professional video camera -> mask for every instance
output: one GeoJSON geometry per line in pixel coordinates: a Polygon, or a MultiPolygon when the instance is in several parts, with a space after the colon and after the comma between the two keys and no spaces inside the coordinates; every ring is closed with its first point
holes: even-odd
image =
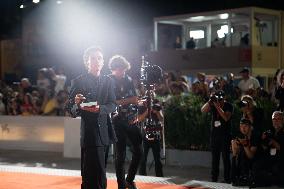
{"type": "Polygon", "coordinates": [[[162,69],[157,65],[151,65],[149,62],[145,61],[145,57],[143,55],[142,58],[141,75],[140,79],[141,83],[145,85],[146,87],[152,85],[160,83],[162,81],[163,77],[162,69]]]}
{"type": "Polygon", "coordinates": [[[146,87],[146,94],[145,96],[147,104],[148,115],[146,119],[146,121],[143,127],[146,135],[146,139],[151,140],[159,140],[160,138],[160,133],[162,129],[161,123],[158,123],[157,120],[153,120],[153,117],[151,116],[152,112],[151,111],[152,109],[158,111],[162,109],[161,105],[154,100],[152,96],[152,92],[154,89],[154,84],[158,84],[162,81],[163,77],[162,69],[157,65],[151,65],[149,62],[145,61],[145,57],[143,55],[142,57],[141,75],[140,79],[141,83],[146,87]]]}

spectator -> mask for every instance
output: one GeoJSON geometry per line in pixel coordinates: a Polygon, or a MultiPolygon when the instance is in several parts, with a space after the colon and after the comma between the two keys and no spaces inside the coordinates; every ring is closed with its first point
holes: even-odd
{"type": "Polygon", "coordinates": [[[193,37],[189,37],[191,38],[187,41],[186,46],[187,49],[195,49],[196,45],[196,44],[193,37]]]}
{"type": "Polygon", "coordinates": [[[20,92],[23,96],[25,93],[33,93],[31,92],[35,89],[34,88],[31,84],[28,78],[22,78],[20,84],[20,92]]]}
{"type": "Polygon", "coordinates": [[[222,42],[220,41],[218,37],[217,37],[211,42],[211,46],[212,48],[223,47],[222,42]]]}
{"type": "Polygon", "coordinates": [[[182,47],[181,38],[182,37],[178,36],[177,35],[176,40],[173,46],[175,49],[181,49],[182,47]]]}
{"type": "Polygon", "coordinates": [[[281,70],[279,69],[278,68],[274,75],[273,79],[269,84],[269,93],[271,101],[276,102],[274,103],[278,103],[278,101],[275,96],[278,85],[279,87],[278,82],[278,74],[279,74],[281,70]]]}
{"type": "Polygon", "coordinates": [[[43,68],[38,71],[37,85],[38,89],[42,90],[46,92],[46,91],[50,90],[51,84],[49,77],[49,73],[47,68],[43,68]]]}
{"type": "Polygon", "coordinates": [[[32,98],[31,94],[27,93],[26,93],[23,98],[23,102],[20,106],[21,111],[22,115],[27,116],[32,115],[33,113],[33,109],[32,98]]]}
{"type": "Polygon", "coordinates": [[[241,91],[243,96],[244,95],[247,94],[253,96],[255,96],[254,95],[256,91],[260,86],[259,81],[255,78],[251,76],[250,77],[250,72],[249,68],[245,67],[239,72],[241,74],[242,78],[240,82],[238,83],[238,87],[241,91]]]}
{"type": "Polygon", "coordinates": [[[249,44],[249,34],[248,33],[246,34],[241,38],[240,42],[240,46],[245,46],[246,48],[249,44]]]}
{"type": "Polygon", "coordinates": [[[209,91],[208,86],[208,85],[205,80],[205,73],[198,72],[200,73],[197,73],[197,79],[194,83],[193,81],[192,88],[192,92],[197,95],[201,95],[199,96],[203,97],[203,99],[207,100],[208,98],[209,91]]]}
{"type": "Polygon", "coordinates": [[[5,105],[3,101],[3,95],[4,94],[0,93],[0,115],[5,115],[6,114],[6,110],[5,105]]]}
{"type": "Polygon", "coordinates": [[[280,101],[278,105],[277,110],[284,111],[284,70],[282,70],[278,73],[277,78],[277,85],[275,94],[275,98],[280,101]]]}
{"type": "Polygon", "coordinates": [[[54,90],[56,96],[60,91],[64,90],[66,79],[66,74],[65,76],[62,68],[58,68],[57,70],[57,74],[53,68],[51,68],[50,67],[49,72],[53,81],[55,81],[55,85],[54,90]]]}
{"type": "Polygon", "coordinates": [[[17,100],[17,99],[13,97],[14,98],[11,98],[8,104],[8,115],[20,115],[21,113],[20,109],[20,105],[17,100]]]}

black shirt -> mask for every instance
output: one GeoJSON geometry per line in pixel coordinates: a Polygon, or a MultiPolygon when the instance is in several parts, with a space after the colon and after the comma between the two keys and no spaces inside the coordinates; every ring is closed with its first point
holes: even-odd
{"type": "MultiPolygon", "coordinates": [[[[223,143],[225,141],[230,141],[231,137],[231,119],[227,121],[224,120],[219,114],[214,106],[211,106],[212,119],[211,126],[211,142],[212,144],[221,143],[219,142],[223,143]]],[[[225,101],[222,109],[224,112],[228,112],[233,113],[233,107],[230,103],[225,101]]]]}
{"type": "Polygon", "coordinates": [[[132,79],[128,76],[127,75],[121,79],[117,79],[114,75],[110,75],[110,77],[114,80],[115,90],[116,100],[119,100],[130,97],[137,96],[137,95],[132,79]]]}

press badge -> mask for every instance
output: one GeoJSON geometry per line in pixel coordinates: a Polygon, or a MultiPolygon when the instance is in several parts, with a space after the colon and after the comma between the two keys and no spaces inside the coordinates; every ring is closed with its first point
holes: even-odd
{"type": "Polygon", "coordinates": [[[270,155],[272,156],[276,155],[276,148],[271,148],[270,151],[270,155]]]}
{"type": "Polygon", "coordinates": [[[221,126],[221,122],[219,121],[214,121],[214,126],[217,127],[221,126]]]}

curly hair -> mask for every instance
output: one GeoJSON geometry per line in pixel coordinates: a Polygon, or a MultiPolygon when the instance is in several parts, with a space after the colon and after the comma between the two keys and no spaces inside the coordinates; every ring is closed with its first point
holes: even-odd
{"type": "Polygon", "coordinates": [[[109,68],[110,70],[114,70],[120,68],[127,69],[128,71],[131,67],[130,64],[126,59],[126,58],[121,55],[115,55],[110,59],[109,64],[109,68]]]}

